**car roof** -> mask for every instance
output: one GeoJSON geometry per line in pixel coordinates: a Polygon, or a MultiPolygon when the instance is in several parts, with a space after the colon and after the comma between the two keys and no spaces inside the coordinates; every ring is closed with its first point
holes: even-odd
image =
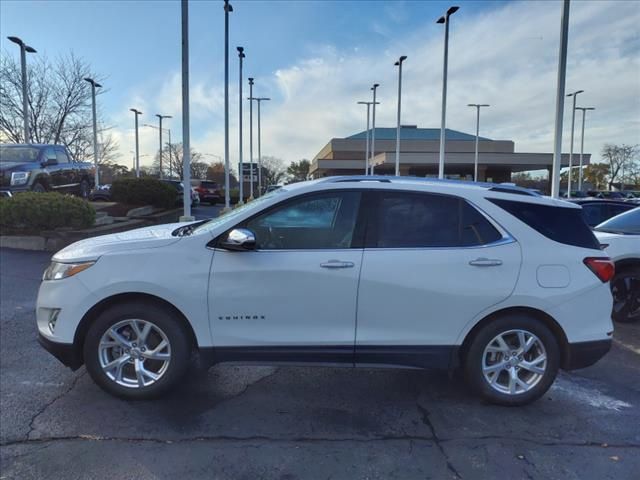
{"type": "Polygon", "coordinates": [[[314,180],[289,184],[283,187],[285,191],[292,192],[299,189],[303,189],[311,191],[318,190],[321,185],[332,188],[344,185],[353,188],[383,189],[388,188],[402,190],[430,191],[435,193],[459,195],[465,197],[488,197],[516,201],[572,208],[581,208],[574,203],[541,195],[528,189],[511,184],[502,184],[464,181],[460,180],[443,180],[430,178],[403,176],[399,177],[393,176],[375,176],[356,175],[352,176],[339,176],[325,177],[314,180]]]}
{"type": "Polygon", "coordinates": [[[571,202],[582,205],[583,204],[604,204],[625,205],[633,205],[628,202],[621,200],[614,199],[598,198],[591,198],[587,199],[570,199],[571,202]]]}

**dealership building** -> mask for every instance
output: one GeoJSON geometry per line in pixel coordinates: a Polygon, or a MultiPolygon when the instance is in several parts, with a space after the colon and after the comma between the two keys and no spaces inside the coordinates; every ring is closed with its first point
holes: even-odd
{"type": "MultiPolygon", "coordinates": [[[[511,174],[526,171],[546,170],[551,171],[553,160],[553,153],[536,153],[516,152],[514,142],[510,140],[495,140],[479,137],[478,181],[498,182],[511,182],[511,174]]],[[[421,177],[438,177],[440,129],[430,128],[421,128],[411,125],[401,127],[400,158],[399,156],[400,174],[421,177]]],[[[366,130],[344,138],[332,138],[311,161],[310,174],[313,178],[338,175],[365,174],[366,139],[366,130]]],[[[445,139],[445,177],[455,179],[473,179],[476,136],[446,128],[445,139]]],[[[396,128],[375,128],[375,150],[372,160],[375,175],[391,175],[395,174],[396,128]]],[[[570,154],[562,154],[561,167],[568,167],[570,154]]],[[[583,154],[583,164],[588,165],[590,161],[590,154],[583,154]]],[[[574,153],[573,164],[578,165],[579,155],[574,153]]],[[[374,130],[369,130],[371,136],[374,130]]]]}

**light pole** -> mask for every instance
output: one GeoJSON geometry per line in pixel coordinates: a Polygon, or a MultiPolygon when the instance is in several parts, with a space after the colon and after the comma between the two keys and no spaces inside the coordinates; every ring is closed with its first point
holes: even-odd
{"type": "Polygon", "coordinates": [[[163,119],[169,119],[173,117],[169,115],[165,115],[157,114],[155,115],[159,120],[159,125],[158,129],[159,131],[159,164],[160,174],[159,172],[160,179],[163,179],[163,162],[162,164],[163,149],[162,134],[163,130],[162,123],[163,119]]]}
{"type": "Polygon", "coordinates": [[[474,107],[477,109],[476,128],[475,150],[474,163],[474,182],[478,182],[478,174],[479,152],[479,134],[480,112],[480,107],[489,107],[489,104],[468,104],[469,107],[474,107]]]}
{"type": "MultiPolygon", "coordinates": [[[[172,163],[171,142],[171,129],[162,127],[162,130],[167,132],[168,136],[169,156],[169,179],[173,178],[172,177],[172,163]]],[[[158,130],[159,128],[160,127],[154,125],[143,123],[142,126],[152,128],[158,130]]],[[[141,155],[141,157],[143,156],[145,155],[141,155]]]]}
{"type": "Polygon", "coordinates": [[[91,78],[88,77],[83,79],[88,82],[91,86],[92,98],[92,110],[93,132],[94,163],[95,168],[94,179],[95,188],[99,188],[99,153],[97,133],[96,105],[96,88],[100,88],[103,86],[91,78]]]}
{"type": "Polygon", "coordinates": [[[224,0],[225,24],[225,53],[224,58],[225,66],[224,70],[225,80],[224,93],[225,97],[224,101],[225,117],[224,124],[225,128],[225,210],[230,210],[230,174],[229,170],[230,166],[229,157],[229,44],[229,13],[234,10],[228,0],[224,0]]]}
{"type": "Polygon", "coordinates": [[[253,110],[252,108],[253,104],[253,92],[254,78],[248,78],[250,94],[248,99],[250,104],[250,193],[249,200],[253,200],[254,196],[254,173],[253,144],[253,118],[252,114],[253,110]]]}
{"type": "Polygon", "coordinates": [[[402,74],[402,64],[407,58],[407,56],[401,56],[397,62],[393,65],[398,66],[398,88],[397,111],[397,121],[396,144],[395,167],[395,177],[400,175],[399,165],[400,149],[401,119],[401,96],[402,74]]]}
{"type": "MultiPolygon", "coordinates": [[[[183,184],[187,189],[191,183],[190,166],[191,168],[190,141],[189,88],[189,44],[188,21],[188,0],[182,0],[181,7],[181,38],[182,42],[181,55],[182,105],[182,114],[183,164],[183,184]]],[[[178,220],[183,221],[191,221],[195,219],[191,215],[191,195],[184,195],[183,204],[183,216],[178,220]]]]}
{"type": "Polygon", "coordinates": [[[243,60],[245,56],[243,47],[239,46],[237,48],[239,60],[239,165],[238,169],[239,175],[239,199],[238,204],[242,205],[244,196],[243,185],[244,181],[243,176],[243,99],[242,94],[243,72],[243,60]]]}
{"type": "Polygon", "coordinates": [[[570,0],[564,0],[561,21],[559,56],[556,99],[555,125],[554,140],[554,149],[551,184],[551,197],[559,198],[560,182],[561,154],[562,150],[562,136],[566,72],[567,52],[570,0]]]}
{"type": "Polygon", "coordinates": [[[579,170],[578,187],[578,191],[582,191],[583,173],[583,161],[584,139],[585,121],[586,111],[591,110],[595,110],[595,107],[575,107],[576,110],[582,110],[582,127],[581,144],[579,162],[579,170]]]}
{"type": "Polygon", "coordinates": [[[444,15],[437,20],[437,24],[445,24],[444,56],[443,67],[442,101],[441,116],[440,148],[439,149],[439,173],[438,175],[440,179],[444,178],[445,145],[446,112],[447,84],[448,56],[449,20],[450,16],[458,10],[459,6],[451,6],[444,15]]]}
{"type": "Polygon", "coordinates": [[[258,114],[258,120],[257,124],[258,128],[258,192],[261,197],[262,194],[262,168],[261,145],[261,101],[270,101],[270,98],[264,97],[258,97],[253,100],[257,100],[258,114]]]}
{"type": "Polygon", "coordinates": [[[372,176],[374,172],[373,158],[375,157],[375,136],[376,130],[375,123],[376,103],[377,105],[376,98],[377,89],[380,85],[378,83],[374,83],[371,89],[373,92],[373,97],[372,106],[373,104],[372,112],[373,110],[372,117],[372,125],[371,142],[370,161],[369,163],[370,167],[369,169],[372,176]]]}
{"type": "Polygon", "coordinates": [[[22,90],[23,114],[24,143],[30,143],[30,134],[29,128],[28,107],[27,82],[26,53],[37,53],[34,48],[25,44],[20,38],[13,36],[7,37],[10,41],[19,45],[20,46],[21,62],[22,90]]]}
{"type": "Polygon", "coordinates": [[[129,110],[134,113],[135,121],[135,143],[136,161],[135,165],[136,171],[136,177],[138,178],[140,177],[139,162],[139,146],[138,123],[138,116],[142,114],[142,112],[136,109],[132,108],[129,110]]]}
{"type": "Polygon", "coordinates": [[[573,154],[574,136],[575,115],[576,105],[576,99],[579,94],[584,92],[583,90],[579,90],[574,92],[566,95],[569,97],[573,97],[572,116],[570,146],[569,164],[568,181],[567,198],[571,198],[572,169],[573,164],[572,161],[573,154]]]}
{"type": "Polygon", "coordinates": [[[370,136],[370,107],[374,102],[359,101],[358,104],[366,105],[367,107],[366,133],[365,161],[365,175],[369,175],[369,158],[370,136]]]}

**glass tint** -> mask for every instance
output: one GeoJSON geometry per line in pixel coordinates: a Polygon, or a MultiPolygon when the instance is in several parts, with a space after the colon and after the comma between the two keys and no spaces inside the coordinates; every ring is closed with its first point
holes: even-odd
{"type": "Polygon", "coordinates": [[[16,162],[20,163],[27,162],[34,162],[38,160],[40,150],[37,148],[25,146],[0,146],[0,162],[16,162]]]}
{"type": "Polygon", "coordinates": [[[356,192],[332,192],[323,194],[305,197],[295,200],[248,221],[245,227],[255,232],[258,249],[330,249],[350,248],[352,243],[360,200],[360,194],[356,192]]]}
{"type": "Polygon", "coordinates": [[[501,234],[476,209],[460,198],[443,195],[408,193],[384,192],[380,198],[376,215],[377,235],[374,245],[380,248],[452,247],[482,245],[501,239],[501,234]]]}
{"type": "Polygon", "coordinates": [[[546,237],[559,243],[593,249],[599,249],[600,245],[586,223],[581,209],[514,201],[499,199],[488,199],[546,237]]]}

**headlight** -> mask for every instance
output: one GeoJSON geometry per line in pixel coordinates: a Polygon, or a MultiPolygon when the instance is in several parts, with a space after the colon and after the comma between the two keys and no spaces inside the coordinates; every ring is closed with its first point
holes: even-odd
{"type": "Polygon", "coordinates": [[[11,175],[11,179],[10,183],[12,187],[13,186],[23,185],[27,183],[29,175],[30,172],[12,172],[11,175]]]}
{"type": "Polygon", "coordinates": [[[45,271],[43,275],[43,280],[57,280],[67,278],[83,271],[92,266],[96,262],[70,263],[66,263],[52,262],[48,268],[45,271]]]}

